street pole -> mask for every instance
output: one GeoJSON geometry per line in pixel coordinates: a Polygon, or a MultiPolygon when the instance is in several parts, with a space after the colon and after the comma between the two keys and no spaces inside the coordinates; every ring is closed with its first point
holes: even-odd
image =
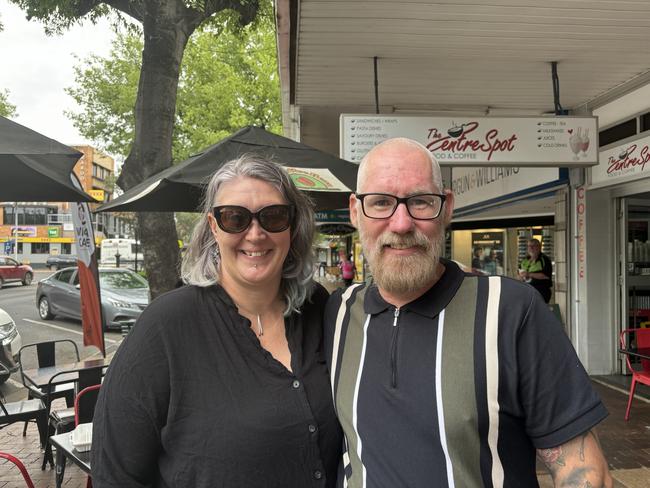
{"type": "Polygon", "coordinates": [[[14,258],[17,262],[18,260],[18,213],[17,215],[18,202],[14,202],[14,258]]]}

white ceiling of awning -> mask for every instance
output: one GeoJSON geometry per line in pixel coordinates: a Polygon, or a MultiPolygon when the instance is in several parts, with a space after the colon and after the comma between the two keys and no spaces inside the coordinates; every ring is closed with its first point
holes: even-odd
{"type": "Polygon", "coordinates": [[[413,112],[449,110],[493,111],[512,110],[539,113],[554,110],[550,62],[558,61],[562,106],[574,109],[650,71],[650,0],[452,0],[403,2],[390,0],[351,1],[303,0],[299,3],[294,100],[296,105],[308,107],[374,106],[373,56],[378,56],[379,96],[382,111],[413,112]]]}

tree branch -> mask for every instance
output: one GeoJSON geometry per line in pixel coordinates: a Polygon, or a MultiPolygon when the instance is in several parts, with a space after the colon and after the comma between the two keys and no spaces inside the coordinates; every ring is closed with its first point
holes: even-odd
{"type": "Polygon", "coordinates": [[[144,18],[144,7],[141,0],[81,0],[79,3],[79,9],[80,15],[84,15],[101,3],[104,3],[125,14],[140,22],[142,22],[144,18]],[[81,12],[83,8],[85,11],[81,12]]]}
{"type": "Polygon", "coordinates": [[[207,0],[205,3],[204,18],[208,18],[214,14],[223,10],[230,9],[240,14],[240,22],[243,27],[251,23],[255,18],[259,9],[259,0],[207,0]]]}

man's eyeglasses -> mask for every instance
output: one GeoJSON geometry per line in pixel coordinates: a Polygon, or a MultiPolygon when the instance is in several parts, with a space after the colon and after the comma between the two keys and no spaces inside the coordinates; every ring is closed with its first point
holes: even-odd
{"type": "Polygon", "coordinates": [[[272,205],[264,207],[256,212],[252,212],[245,207],[232,205],[222,205],[213,208],[213,214],[218,225],[222,230],[228,233],[240,233],[247,229],[250,225],[253,218],[257,219],[261,227],[268,232],[276,233],[284,231],[290,227],[294,215],[293,206],[289,205],[272,205]]]}
{"type": "Polygon", "coordinates": [[[440,215],[446,196],[441,194],[428,193],[418,194],[402,198],[393,195],[380,193],[367,193],[365,194],[355,194],[356,198],[361,201],[362,211],[366,217],[374,219],[386,219],[391,217],[395,212],[399,203],[404,203],[410,216],[414,219],[419,220],[432,220],[436,218],[440,215]]]}

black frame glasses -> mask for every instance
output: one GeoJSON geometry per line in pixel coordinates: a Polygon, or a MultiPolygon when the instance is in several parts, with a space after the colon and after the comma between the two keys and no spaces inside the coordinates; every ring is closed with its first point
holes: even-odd
{"type": "Polygon", "coordinates": [[[247,207],[232,205],[222,205],[213,207],[213,215],[219,227],[225,232],[233,234],[242,232],[248,229],[254,217],[266,232],[277,233],[285,231],[292,225],[294,214],[294,206],[286,204],[278,204],[264,207],[255,212],[250,211],[247,207]],[[239,212],[239,215],[228,215],[229,210],[231,212],[239,212]]]}
{"type": "Polygon", "coordinates": [[[394,195],[383,193],[367,193],[363,194],[355,194],[355,196],[361,203],[363,214],[367,217],[373,219],[387,219],[393,216],[399,204],[404,203],[410,217],[416,220],[433,220],[439,217],[441,213],[446,199],[446,195],[433,193],[421,193],[404,197],[398,197],[394,195]],[[378,216],[371,211],[369,216],[367,211],[365,199],[368,197],[386,197],[392,200],[392,210],[389,214],[378,216]],[[413,212],[418,200],[424,201],[423,197],[435,197],[432,201],[439,201],[435,215],[424,217],[414,215],[413,212]]]}

